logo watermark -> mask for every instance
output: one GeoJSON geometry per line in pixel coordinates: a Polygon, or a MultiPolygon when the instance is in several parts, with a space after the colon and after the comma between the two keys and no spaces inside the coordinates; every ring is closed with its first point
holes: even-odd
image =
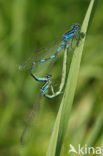
{"type": "Polygon", "coordinates": [[[83,154],[81,155],[90,154],[94,154],[98,155],[103,154],[103,150],[102,147],[94,147],[96,148],[87,146],[87,144],[86,144],[83,146],[82,147],[79,143],[76,149],[72,144],[69,145],[69,149],[68,154],[72,152],[78,154],[83,154]]]}

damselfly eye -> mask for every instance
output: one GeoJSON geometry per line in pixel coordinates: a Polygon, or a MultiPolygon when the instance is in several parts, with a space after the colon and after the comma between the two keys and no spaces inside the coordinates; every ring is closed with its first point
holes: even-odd
{"type": "Polygon", "coordinates": [[[71,25],[70,29],[71,28],[72,30],[75,26],[76,25],[71,25]]]}
{"type": "Polygon", "coordinates": [[[77,25],[77,30],[80,30],[81,28],[81,26],[79,25],[77,25]]]}
{"type": "Polygon", "coordinates": [[[71,29],[80,30],[81,29],[80,25],[71,25],[71,29]]]}
{"type": "Polygon", "coordinates": [[[46,74],[45,77],[49,79],[53,76],[52,75],[46,74]]]}

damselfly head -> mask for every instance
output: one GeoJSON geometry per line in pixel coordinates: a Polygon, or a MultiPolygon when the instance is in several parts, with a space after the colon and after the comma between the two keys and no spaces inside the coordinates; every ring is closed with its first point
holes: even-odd
{"type": "Polygon", "coordinates": [[[81,28],[81,26],[79,25],[73,24],[75,25],[71,25],[71,29],[78,30],[82,29],[81,28]]]}
{"type": "Polygon", "coordinates": [[[45,77],[49,79],[53,76],[52,75],[46,74],[45,77]]]}

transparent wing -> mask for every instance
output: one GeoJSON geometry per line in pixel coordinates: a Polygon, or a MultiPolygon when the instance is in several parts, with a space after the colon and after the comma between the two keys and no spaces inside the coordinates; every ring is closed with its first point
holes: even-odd
{"type": "Polygon", "coordinates": [[[28,144],[31,139],[31,138],[33,134],[31,133],[34,133],[35,127],[36,127],[38,114],[40,105],[40,97],[39,97],[33,106],[33,107],[28,117],[28,119],[25,125],[21,135],[20,137],[20,141],[21,145],[25,145],[28,144]]]}
{"type": "Polygon", "coordinates": [[[17,64],[17,68],[21,71],[30,70],[32,66],[32,64],[35,60],[36,61],[47,58],[51,56],[56,53],[56,51],[61,44],[61,41],[56,42],[55,44],[53,44],[50,46],[49,47],[38,50],[32,53],[32,55],[25,61],[23,63],[17,64]]]}

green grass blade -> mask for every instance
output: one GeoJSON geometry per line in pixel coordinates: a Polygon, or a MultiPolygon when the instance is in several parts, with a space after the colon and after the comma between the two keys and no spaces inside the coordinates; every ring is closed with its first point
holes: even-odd
{"type": "MultiPolygon", "coordinates": [[[[59,156],[60,154],[62,144],[65,133],[67,127],[70,114],[73,101],[75,91],[77,83],[78,76],[80,67],[80,65],[82,54],[83,48],[84,46],[85,36],[79,43],[78,47],[75,49],[71,64],[71,65],[68,77],[64,95],[62,101],[60,105],[59,111],[56,119],[53,131],[50,142],[47,153],[47,156],[59,156]]],[[[93,5],[95,1],[96,0],[91,0],[85,17],[83,23],[81,30],[82,32],[86,34],[88,26],[89,21],[91,16],[91,13],[94,6],[93,5]]]]}
{"type": "Polygon", "coordinates": [[[97,117],[95,122],[88,135],[85,141],[83,142],[89,146],[87,147],[92,147],[96,142],[96,141],[98,138],[99,134],[101,134],[103,126],[103,111],[101,111],[98,117],[97,117]]]}

